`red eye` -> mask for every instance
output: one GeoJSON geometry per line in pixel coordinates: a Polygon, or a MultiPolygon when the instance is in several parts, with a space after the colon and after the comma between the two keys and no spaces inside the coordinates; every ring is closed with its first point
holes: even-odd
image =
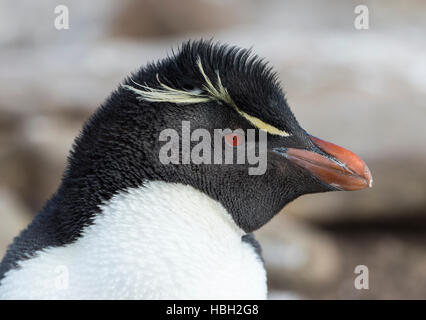
{"type": "Polygon", "coordinates": [[[244,135],[243,135],[239,133],[231,133],[225,135],[225,140],[227,144],[231,146],[236,147],[243,143],[244,141],[244,135]]]}

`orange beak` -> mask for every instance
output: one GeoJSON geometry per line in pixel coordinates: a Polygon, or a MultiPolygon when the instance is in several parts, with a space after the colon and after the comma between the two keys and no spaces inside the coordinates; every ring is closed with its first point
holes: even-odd
{"type": "Polygon", "coordinates": [[[302,149],[288,148],[286,152],[286,158],[301,167],[307,170],[321,181],[338,189],[350,191],[363,189],[372,186],[373,179],[369,169],[363,160],[351,151],[329,142],[310,136],[311,140],[321,149],[331,157],[328,157],[315,152],[302,149]]]}

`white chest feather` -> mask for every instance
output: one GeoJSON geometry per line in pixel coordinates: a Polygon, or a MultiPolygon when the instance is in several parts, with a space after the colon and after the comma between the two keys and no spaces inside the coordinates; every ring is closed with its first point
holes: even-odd
{"type": "Polygon", "coordinates": [[[159,182],[152,182],[141,188],[128,190],[117,195],[101,207],[103,212],[96,217],[93,224],[85,229],[82,237],[75,242],[64,247],[51,247],[38,252],[34,258],[19,262],[20,268],[9,271],[0,286],[0,298],[45,299],[53,298],[62,299],[266,299],[266,275],[263,265],[250,245],[241,240],[243,233],[235,224],[222,205],[189,186],[159,182]]]}

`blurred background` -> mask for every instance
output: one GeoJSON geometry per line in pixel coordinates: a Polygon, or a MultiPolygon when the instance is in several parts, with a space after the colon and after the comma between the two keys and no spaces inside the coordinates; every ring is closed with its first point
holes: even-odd
{"type": "Polygon", "coordinates": [[[186,39],[211,38],[244,47],[253,47],[255,52],[271,61],[278,72],[290,105],[302,126],[312,134],[351,149],[366,160],[374,176],[374,189],[349,193],[333,193],[304,196],[292,203],[257,234],[263,248],[268,274],[271,299],[295,298],[306,299],[426,299],[426,2],[421,0],[342,1],[336,0],[312,1],[198,0],[163,0],[123,1],[101,0],[22,1],[2,0],[0,4],[0,256],[4,255],[7,246],[57,188],[71,144],[84,122],[125,76],[147,62],[161,58],[186,39]],[[354,8],[360,4],[368,5],[369,13],[369,30],[356,30],[354,8]],[[369,290],[357,290],[354,286],[356,265],[366,265],[369,270],[369,290]],[[65,4],[69,10],[69,30],[56,30],[54,8],[65,4]]]}

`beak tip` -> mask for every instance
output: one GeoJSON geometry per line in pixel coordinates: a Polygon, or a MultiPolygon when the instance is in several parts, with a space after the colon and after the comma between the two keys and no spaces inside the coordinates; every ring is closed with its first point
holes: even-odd
{"type": "Polygon", "coordinates": [[[364,177],[366,181],[368,184],[367,188],[372,188],[373,186],[373,178],[370,170],[364,162],[365,168],[364,173],[364,177]]]}
{"type": "Polygon", "coordinates": [[[364,161],[354,153],[344,148],[318,138],[311,136],[312,141],[321,149],[332,156],[344,165],[352,174],[348,175],[344,180],[341,176],[335,175],[336,181],[332,181],[336,184],[339,185],[340,189],[348,191],[365,189],[366,188],[372,188],[373,184],[373,178],[370,170],[364,161]]]}
{"type": "Polygon", "coordinates": [[[368,181],[368,188],[372,188],[373,186],[373,179],[370,175],[370,179],[368,181]]]}

